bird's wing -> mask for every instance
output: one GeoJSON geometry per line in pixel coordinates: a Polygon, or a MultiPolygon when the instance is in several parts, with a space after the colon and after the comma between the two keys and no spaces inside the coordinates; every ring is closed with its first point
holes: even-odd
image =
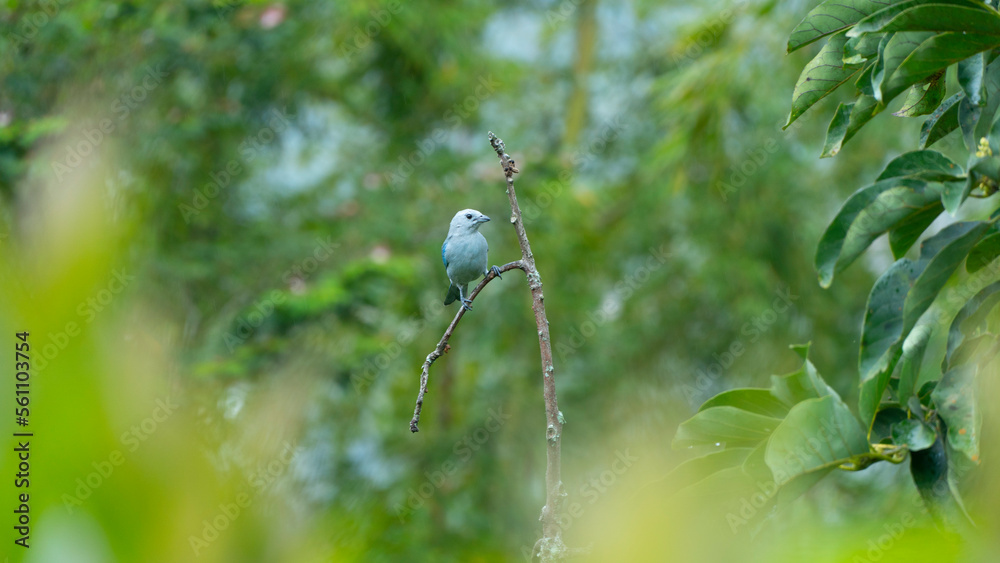
{"type": "Polygon", "coordinates": [[[446,255],[446,250],[448,241],[447,237],[442,246],[441,252],[443,264],[447,269],[448,263],[445,253],[446,255]]]}

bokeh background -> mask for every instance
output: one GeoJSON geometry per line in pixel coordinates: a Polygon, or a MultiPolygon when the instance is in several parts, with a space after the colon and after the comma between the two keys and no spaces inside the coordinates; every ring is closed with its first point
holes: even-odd
{"type": "MultiPolygon", "coordinates": [[[[673,432],[705,399],[727,388],[766,385],[769,375],[795,370],[801,362],[787,345],[812,341],[812,361],[849,404],[856,404],[858,340],[867,292],[892,258],[883,240],[827,291],[818,287],[811,259],[819,236],[845,196],[875,178],[888,159],[914,146],[920,122],[882,115],[834,159],[818,159],[833,98],[783,132],[794,79],[819,46],[785,56],[786,35],[815,3],[800,1],[682,2],[551,0],[496,2],[307,1],[7,2],[0,6],[0,337],[11,348],[17,331],[28,331],[34,356],[31,384],[31,549],[13,546],[15,416],[4,409],[2,552],[13,562],[518,561],[537,539],[544,495],[545,425],[537,342],[526,283],[517,271],[487,286],[451,341],[451,351],[434,365],[419,434],[408,432],[421,364],[456,311],[440,304],[448,285],[438,250],[455,211],[472,206],[495,219],[483,228],[494,264],[519,258],[500,167],[485,135],[496,132],[520,166],[517,188],[546,295],[564,426],[562,477],[573,511],[564,518],[565,539],[592,561],[986,561],[995,547],[997,484],[987,468],[996,437],[984,430],[984,476],[970,478],[969,508],[984,521],[981,538],[943,540],[922,509],[905,464],[830,476],[782,512],[744,515],[745,525],[701,509],[702,499],[675,497],[662,478],[695,452],[671,450],[673,432]]],[[[13,379],[3,365],[2,402],[13,411],[13,379]]]]}

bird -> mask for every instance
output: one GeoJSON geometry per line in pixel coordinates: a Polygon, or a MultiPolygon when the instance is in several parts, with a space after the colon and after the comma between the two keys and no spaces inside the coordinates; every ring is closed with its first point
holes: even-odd
{"type": "Polygon", "coordinates": [[[444,302],[445,306],[459,299],[466,310],[471,310],[471,300],[467,299],[468,284],[479,277],[488,275],[491,271],[500,279],[500,271],[497,266],[487,267],[488,244],[485,238],[479,231],[481,225],[490,221],[489,217],[474,209],[466,209],[456,213],[451,221],[448,234],[442,246],[442,260],[451,284],[444,302]]]}

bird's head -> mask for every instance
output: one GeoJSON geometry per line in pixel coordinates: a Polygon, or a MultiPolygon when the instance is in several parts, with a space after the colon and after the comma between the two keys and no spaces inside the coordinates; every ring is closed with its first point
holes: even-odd
{"type": "Polygon", "coordinates": [[[454,234],[469,233],[476,232],[483,223],[490,221],[490,218],[479,212],[473,209],[467,209],[457,212],[450,223],[450,233],[454,234]]]}

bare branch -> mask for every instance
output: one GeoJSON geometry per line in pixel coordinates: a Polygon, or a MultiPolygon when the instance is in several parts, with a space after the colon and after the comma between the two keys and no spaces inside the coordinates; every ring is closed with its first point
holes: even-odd
{"type": "MultiPolygon", "coordinates": [[[[426,393],[430,366],[449,349],[448,342],[458,323],[466,311],[460,304],[458,311],[435,348],[426,358],[422,368],[420,384],[413,417],[410,423],[410,430],[415,433],[419,431],[418,425],[424,397],[426,393]]],[[[474,300],[481,290],[496,276],[492,269],[474,289],[469,296],[470,302],[474,300]]],[[[521,260],[502,265],[499,269],[501,274],[514,269],[524,269],[521,260]]]]}
{"type": "MultiPolygon", "coordinates": [[[[558,518],[565,494],[561,480],[561,466],[560,449],[563,418],[557,403],[549,325],[545,311],[541,277],[537,271],[514,188],[513,175],[519,172],[513,159],[506,153],[504,142],[490,132],[489,139],[500,160],[506,180],[506,189],[511,207],[511,222],[515,230],[522,253],[521,260],[509,263],[500,268],[501,273],[517,268],[524,271],[532,297],[532,310],[535,317],[540,349],[544,401],[546,414],[546,438],[547,452],[546,483],[546,501],[541,511],[542,536],[535,544],[532,554],[547,562],[565,558],[576,551],[567,548],[562,539],[558,518]]],[[[434,361],[448,350],[448,342],[465,310],[460,307],[458,312],[433,351],[427,356],[422,368],[420,386],[413,417],[410,424],[411,432],[418,432],[418,425],[424,396],[427,391],[429,370],[434,361]]],[[[496,276],[491,271],[470,294],[470,301],[496,276]]]]}
{"type": "Polygon", "coordinates": [[[532,296],[532,307],[535,317],[540,349],[544,398],[546,414],[547,465],[546,472],[546,502],[541,511],[542,537],[536,545],[535,554],[539,555],[542,561],[554,561],[566,557],[568,551],[562,539],[558,518],[565,493],[561,481],[561,456],[560,449],[563,420],[557,401],[549,326],[545,310],[541,278],[536,268],[514,188],[513,175],[519,172],[513,159],[506,153],[503,141],[490,132],[489,139],[500,160],[506,179],[507,191],[512,211],[512,220],[522,252],[522,262],[532,296]]]}

